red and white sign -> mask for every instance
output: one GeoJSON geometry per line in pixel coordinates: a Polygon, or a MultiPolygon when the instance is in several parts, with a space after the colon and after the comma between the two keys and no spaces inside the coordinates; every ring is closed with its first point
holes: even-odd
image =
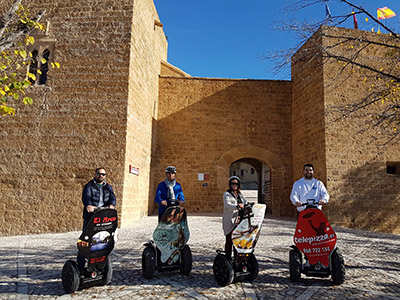
{"type": "Polygon", "coordinates": [[[318,209],[311,208],[300,212],[294,236],[294,242],[298,249],[306,255],[309,261],[309,263],[313,265],[319,263],[326,267],[329,267],[329,256],[336,244],[337,239],[336,235],[322,211],[318,209]]]}
{"type": "Polygon", "coordinates": [[[138,176],[139,174],[139,168],[137,168],[131,165],[129,165],[129,173],[133,174],[138,176]]]}

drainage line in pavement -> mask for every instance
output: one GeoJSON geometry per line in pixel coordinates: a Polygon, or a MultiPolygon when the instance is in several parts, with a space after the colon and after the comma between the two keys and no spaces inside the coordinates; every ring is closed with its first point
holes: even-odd
{"type": "Polygon", "coordinates": [[[308,300],[318,291],[320,287],[318,286],[314,283],[305,290],[300,296],[295,299],[297,300],[308,300]]]}
{"type": "Polygon", "coordinates": [[[18,279],[17,288],[17,292],[19,296],[19,299],[26,300],[24,299],[29,299],[28,292],[27,274],[27,270],[25,258],[25,239],[20,242],[18,250],[17,263],[17,269],[18,279]]]}
{"type": "Polygon", "coordinates": [[[252,284],[247,282],[242,282],[242,287],[245,295],[245,299],[248,300],[255,300],[257,299],[255,291],[252,287],[252,284]]]}

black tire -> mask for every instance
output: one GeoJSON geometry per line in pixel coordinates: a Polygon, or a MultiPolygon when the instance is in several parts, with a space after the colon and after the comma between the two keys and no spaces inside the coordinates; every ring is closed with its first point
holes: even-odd
{"type": "Polygon", "coordinates": [[[343,256],[337,248],[332,255],[331,261],[332,265],[332,278],[333,282],[335,285],[339,285],[343,283],[345,279],[345,267],[344,260],[343,256]]]}
{"type": "Polygon", "coordinates": [[[259,271],[259,267],[258,262],[254,254],[250,254],[249,258],[248,259],[248,267],[247,265],[248,271],[251,273],[247,276],[247,280],[251,282],[252,282],[257,278],[259,271]]]}
{"type": "Polygon", "coordinates": [[[111,282],[113,274],[112,264],[110,259],[108,256],[106,262],[104,269],[102,270],[103,276],[102,281],[102,285],[107,285],[111,282]]]}
{"type": "Polygon", "coordinates": [[[300,255],[297,251],[292,249],[289,253],[289,261],[290,279],[295,282],[296,282],[300,281],[301,277],[301,259],[300,255]]]}
{"type": "Polygon", "coordinates": [[[79,288],[80,284],[80,276],[77,264],[75,261],[69,260],[64,264],[62,271],[62,282],[64,289],[66,293],[73,293],[79,288]]]}
{"type": "Polygon", "coordinates": [[[192,255],[190,247],[187,245],[185,245],[183,249],[181,251],[181,262],[180,271],[183,275],[187,275],[191,272],[192,268],[192,255]]]}
{"type": "Polygon", "coordinates": [[[222,254],[218,254],[214,260],[213,266],[213,270],[214,276],[216,280],[220,286],[224,286],[228,285],[232,283],[234,278],[234,270],[231,262],[223,255],[222,254]]]}
{"type": "Polygon", "coordinates": [[[142,255],[142,266],[143,276],[147,279],[153,278],[152,277],[155,271],[156,265],[155,256],[155,252],[153,248],[150,248],[149,246],[145,248],[142,255]]]}

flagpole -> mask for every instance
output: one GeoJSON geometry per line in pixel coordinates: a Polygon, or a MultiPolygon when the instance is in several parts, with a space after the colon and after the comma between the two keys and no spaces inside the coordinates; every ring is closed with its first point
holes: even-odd
{"type": "Polygon", "coordinates": [[[329,0],[324,0],[325,4],[325,13],[326,11],[325,25],[329,24],[327,23],[331,21],[331,13],[329,8],[328,3],[329,0]]]}

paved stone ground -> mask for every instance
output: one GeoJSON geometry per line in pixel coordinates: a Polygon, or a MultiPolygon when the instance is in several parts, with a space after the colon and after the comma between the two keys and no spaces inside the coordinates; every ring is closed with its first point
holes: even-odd
{"type": "Polygon", "coordinates": [[[172,299],[282,299],[400,299],[400,236],[338,228],[334,228],[338,236],[338,246],[344,255],[346,264],[346,281],[341,286],[333,286],[329,278],[324,279],[305,277],[298,283],[293,283],[289,280],[288,261],[289,246],[291,245],[295,226],[295,220],[279,219],[269,217],[265,219],[255,254],[259,262],[260,272],[254,283],[237,283],[223,288],[219,287],[213,277],[212,266],[216,248],[223,248],[224,238],[221,227],[221,218],[214,216],[188,216],[191,235],[189,242],[193,255],[193,270],[189,276],[183,276],[178,272],[156,273],[155,279],[147,280],[141,276],[141,263],[142,243],[150,239],[158,219],[153,216],[145,218],[132,227],[120,229],[120,238],[112,255],[114,274],[111,284],[107,286],[98,286],[80,290],[70,296],[64,294],[60,277],[62,266],[67,259],[75,259],[77,250],[75,245],[80,232],[7,237],[0,237],[0,299],[172,299]]]}

